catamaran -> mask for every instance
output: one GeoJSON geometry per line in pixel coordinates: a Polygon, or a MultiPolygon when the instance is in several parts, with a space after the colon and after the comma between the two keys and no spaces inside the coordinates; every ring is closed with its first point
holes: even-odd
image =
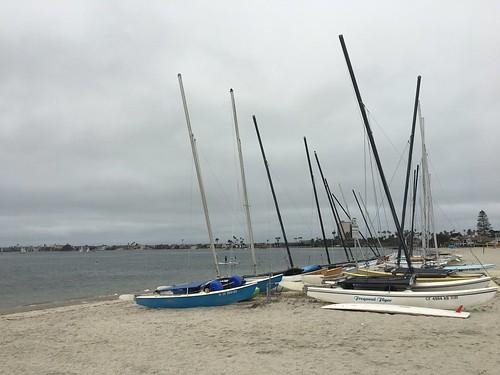
{"type": "Polygon", "coordinates": [[[493,287],[463,290],[422,292],[410,290],[398,291],[355,290],[336,288],[307,287],[307,296],[326,302],[335,303],[351,303],[400,305],[452,310],[455,310],[461,306],[468,309],[488,303],[493,299],[499,288],[493,287]]]}

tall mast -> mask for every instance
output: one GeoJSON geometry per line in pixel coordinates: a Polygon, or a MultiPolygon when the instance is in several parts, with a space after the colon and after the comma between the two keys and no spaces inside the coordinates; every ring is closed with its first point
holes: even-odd
{"type": "MultiPolygon", "coordinates": [[[[420,74],[417,78],[417,84],[412,122],[412,126],[410,139],[409,154],[407,164],[404,195],[403,199],[403,203],[401,221],[401,229],[404,235],[405,218],[409,184],[411,167],[414,141],[414,137],[416,124],[417,111],[419,100],[419,95],[421,79],[420,74]]],[[[399,245],[397,263],[399,267],[401,256],[401,248],[402,244],[399,245]]]]}
{"type": "Polygon", "coordinates": [[[328,264],[332,264],[331,261],[328,249],[326,237],[320,208],[317,193],[311,162],[306,137],[304,137],[304,142],[307,158],[310,173],[314,194],[320,225],[324,243],[325,250],[327,257],[328,264]]]}
{"type": "Polygon", "coordinates": [[[422,198],[423,202],[422,207],[422,218],[423,222],[422,239],[422,251],[425,256],[428,246],[428,235],[429,231],[428,218],[428,208],[427,185],[427,158],[426,156],[427,154],[425,142],[425,129],[424,120],[421,114],[421,109],[420,104],[418,108],[420,130],[421,134],[422,150],[422,198]]]}
{"type": "Polygon", "coordinates": [[[364,104],[363,104],[349,56],[343,37],[343,35],[339,35],[339,38],[354,88],[366,130],[374,156],[375,157],[379,173],[390,208],[396,228],[400,243],[402,244],[409,270],[411,272],[413,271],[410,258],[403,234],[395,209],[391,195],[383,170],[374,139],[368,120],[364,104]]]}
{"type": "Polygon", "coordinates": [[[431,229],[432,226],[433,239],[434,243],[434,248],[437,255],[439,255],[435,225],[433,207],[432,194],[430,186],[430,175],[428,165],[428,156],[425,141],[425,123],[424,119],[421,114],[421,105],[419,102],[419,109],[418,107],[419,116],[419,120],[421,129],[422,147],[422,174],[424,193],[424,201],[425,213],[424,215],[426,223],[427,232],[426,237],[426,243],[429,248],[431,229]]]}
{"type": "Polygon", "coordinates": [[[253,120],[255,127],[263,159],[267,174],[272,194],[280,225],[288,257],[291,269],[295,267],[291,255],[287,239],[286,234],[281,216],[278,203],[274,189],[271,177],[267,160],[265,154],[258,127],[255,115],[253,115],[253,120]]]}
{"type": "Polygon", "coordinates": [[[195,165],[196,172],[201,196],[205,219],[209,237],[210,247],[212,251],[216,273],[217,277],[220,277],[220,273],[215,248],[213,234],[210,221],[204,187],[201,173],[196,145],[196,141],[193,133],[191,128],[191,124],[184,89],[181,75],[179,72],[178,78],[182,99],[188,131],[192,150],[193,158],[195,165]]]}
{"type": "Polygon", "coordinates": [[[239,131],[237,115],[233,89],[231,87],[230,92],[231,99],[233,115],[237,146],[238,148],[239,160],[241,176],[243,191],[244,201],[244,205],[246,217],[247,227],[249,239],[253,265],[253,271],[255,275],[257,272],[257,266],[255,252],[254,240],[252,227],[251,222],[250,210],[248,200],[248,195],[245,175],[240,136],[239,135],[239,131]]]}

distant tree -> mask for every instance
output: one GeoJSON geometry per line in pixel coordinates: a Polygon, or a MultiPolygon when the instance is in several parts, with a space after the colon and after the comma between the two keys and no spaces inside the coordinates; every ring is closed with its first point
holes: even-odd
{"type": "Polygon", "coordinates": [[[61,250],[64,251],[73,251],[74,249],[71,245],[67,244],[63,246],[61,250]]]}
{"type": "Polygon", "coordinates": [[[486,211],[481,210],[478,215],[477,222],[477,231],[479,236],[483,236],[486,237],[491,235],[492,229],[492,228],[486,213],[484,212],[486,211]]]}
{"type": "Polygon", "coordinates": [[[447,244],[449,243],[451,238],[450,234],[446,231],[444,231],[437,234],[437,240],[439,244],[447,244]]]}

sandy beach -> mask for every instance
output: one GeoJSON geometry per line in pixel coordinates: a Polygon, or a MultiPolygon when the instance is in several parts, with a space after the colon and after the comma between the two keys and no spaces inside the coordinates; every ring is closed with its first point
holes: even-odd
{"type": "MultiPolygon", "coordinates": [[[[472,311],[469,320],[331,311],[320,309],[323,304],[299,294],[289,293],[276,293],[268,301],[263,297],[256,300],[223,307],[179,310],[149,310],[121,300],[105,301],[10,314],[0,316],[0,374],[272,374],[446,374],[498,374],[500,370],[500,296],[487,305],[472,311]]],[[[484,262],[500,263],[500,249],[475,249],[474,253],[484,262]]],[[[474,261],[469,250],[459,250],[470,262],[474,261]]]]}

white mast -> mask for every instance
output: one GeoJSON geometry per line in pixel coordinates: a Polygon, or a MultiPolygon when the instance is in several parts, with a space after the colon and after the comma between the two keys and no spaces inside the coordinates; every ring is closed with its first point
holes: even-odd
{"type": "Polygon", "coordinates": [[[423,150],[422,157],[425,162],[425,169],[423,175],[425,178],[426,189],[425,200],[426,203],[425,206],[427,225],[428,240],[427,244],[429,248],[430,242],[430,237],[432,232],[435,252],[438,257],[439,255],[437,241],[437,237],[435,228],[435,224],[433,206],[430,175],[428,165],[428,154],[426,149],[425,140],[425,122],[423,117],[421,117],[420,109],[420,102],[419,104],[419,115],[421,118],[422,132],[422,144],[423,150]]]}
{"type": "Polygon", "coordinates": [[[434,248],[436,253],[436,257],[439,258],[439,253],[437,240],[437,236],[435,226],[435,225],[432,196],[430,186],[430,173],[428,176],[428,180],[429,190],[428,188],[429,196],[429,216],[431,220],[432,233],[433,233],[434,248]]]}
{"type": "Polygon", "coordinates": [[[244,206],[246,215],[247,227],[252,257],[254,274],[258,273],[257,272],[257,268],[255,252],[253,232],[251,223],[250,210],[248,201],[248,197],[244,167],[241,145],[241,140],[240,140],[236,108],[233,89],[230,89],[231,100],[232,104],[233,116],[235,129],[236,139],[238,150],[239,156],[239,160],[241,175],[243,191],[244,201],[244,206]]]}
{"type": "Polygon", "coordinates": [[[198,155],[196,147],[196,141],[192,132],[189,114],[181,75],[179,72],[178,78],[182,99],[185,115],[188,130],[192,151],[201,196],[209,238],[210,243],[210,247],[212,251],[217,277],[220,277],[220,273],[215,248],[212,230],[209,216],[207,203],[205,194],[199,162],[198,155]]]}
{"type": "Polygon", "coordinates": [[[431,235],[434,243],[434,247],[437,257],[439,255],[435,225],[432,196],[430,180],[430,176],[428,164],[428,155],[425,143],[425,123],[424,119],[421,115],[421,107],[419,102],[418,112],[419,110],[419,119],[421,131],[422,145],[422,175],[423,197],[423,213],[425,240],[425,245],[424,249],[428,249],[430,247],[431,235]]]}
{"type": "Polygon", "coordinates": [[[428,187],[427,180],[427,155],[425,143],[425,139],[424,120],[421,114],[421,106],[419,101],[418,110],[419,122],[421,135],[422,157],[422,197],[423,201],[422,208],[422,218],[423,222],[422,235],[422,247],[424,258],[428,247],[428,207],[428,200],[427,191],[428,187]]]}

